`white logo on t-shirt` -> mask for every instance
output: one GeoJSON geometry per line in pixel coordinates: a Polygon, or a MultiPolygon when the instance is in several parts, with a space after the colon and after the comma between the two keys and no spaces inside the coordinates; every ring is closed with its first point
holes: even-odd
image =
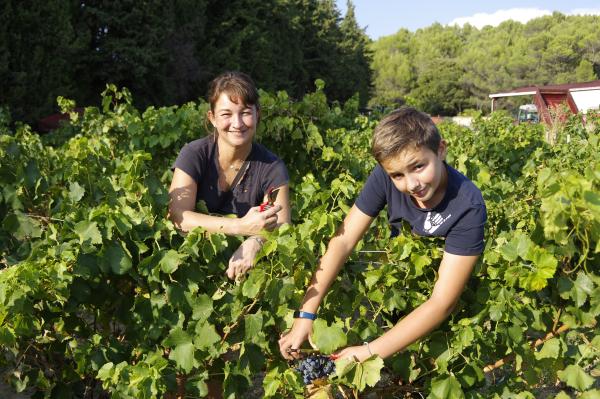
{"type": "Polygon", "coordinates": [[[431,214],[433,213],[428,211],[423,227],[425,231],[431,234],[435,232],[447,219],[451,217],[451,214],[445,217],[438,213],[431,214]]]}

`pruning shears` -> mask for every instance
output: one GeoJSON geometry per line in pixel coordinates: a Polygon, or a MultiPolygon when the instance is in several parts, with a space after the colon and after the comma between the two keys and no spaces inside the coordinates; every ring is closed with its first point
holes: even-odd
{"type": "Polygon", "coordinates": [[[264,202],[260,204],[260,212],[266,211],[267,210],[273,206],[278,194],[279,189],[281,188],[275,188],[271,187],[268,191],[267,196],[267,201],[264,202]]]}

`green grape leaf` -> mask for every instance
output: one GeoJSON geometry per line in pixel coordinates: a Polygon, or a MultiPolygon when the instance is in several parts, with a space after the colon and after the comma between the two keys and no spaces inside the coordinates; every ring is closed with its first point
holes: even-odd
{"type": "Polygon", "coordinates": [[[534,270],[519,278],[519,283],[524,289],[534,291],[539,291],[547,285],[549,279],[554,276],[558,262],[554,256],[542,248],[532,246],[526,257],[528,259],[532,261],[534,270]]]}
{"type": "Polygon", "coordinates": [[[457,379],[453,376],[442,375],[433,379],[431,382],[431,391],[427,399],[445,399],[449,398],[458,399],[465,397],[460,384],[457,379]]]}
{"type": "Polygon", "coordinates": [[[485,379],[485,375],[480,367],[476,364],[467,364],[463,370],[458,374],[457,373],[457,378],[460,382],[462,386],[471,387],[477,383],[485,379]]]}
{"type": "Polygon", "coordinates": [[[571,296],[575,302],[575,306],[579,307],[583,306],[587,300],[588,296],[593,292],[594,287],[594,283],[587,274],[583,272],[579,272],[573,286],[571,290],[571,296]]]}
{"type": "Polygon", "coordinates": [[[263,382],[264,395],[267,397],[274,396],[277,392],[282,383],[281,374],[282,370],[276,367],[266,372],[263,382]]]}
{"type": "Polygon", "coordinates": [[[578,395],[578,399],[600,399],[600,390],[598,389],[594,389],[585,392],[579,396],[578,395]]]}
{"type": "Polygon", "coordinates": [[[131,269],[132,265],[132,260],[128,253],[124,250],[122,246],[116,242],[112,242],[114,243],[109,244],[105,251],[105,261],[109,263],[110,268],[114,273],[118,275],[122,275],[131,269]]]}
{"type": "Polygon", "coordinates": [[[342,328],[336,324],[329,326],[325,320],[318,319],[314,321],[312,336],[311,334],[312,341],[320,351],[327,354],[331,353],[337,349],[346,345],[347,343],[347,337],[342,328]]]}
{"type": "Polygon", "coordinates": [[[74,229],[75,233],[79,236],[79,240],[80,244],[88,241],[92,244],[102,244],[102,236],[99,230],[96,222],[85,221],[81,221],[75,225],[74,229]]]}
{"type": "Polygon", "coordinates": [[[504,310],[504,306],[503,306],[499,304],[492,304],[489,309],[490,319],[494,321],[498,321],[502,318],[504,310]]]}
{"type": "Polygon", "coordinates": [[[413,252],[410,257],[411,261],[415,267],[415,276],[419,276],[423,274],[423,270],[427,265],[431,264],[432,261],[430,257],[426,255],[420,254],[413,252]]]}
{"type": "Polygon", "coordinates": [[[360,391],[364,390],[368,386],[373,387],[380,379],[380,372],[384,365],[383,359],[375,355],[361,362],[356,362],[351,359],[341,359],[336,361],[336,374],[342,382],[346,382],[347,384],[356,388],[360,391]]]}
{"type": "Polygon", "coordinates": [[[571,295],[571,290],[573,289],[574,285],[573,281],[565,277],[561,276],[562,277],[559,277],[557,286],[560,297],[564,299],[568,299],[571,295]]]}
{"type": "Polygon", "coordinates": [[[255,298],[261,290],[264,282],[266,278],[265,272],[261,269],[254,268],[249,274],[248,278],[245,281],[242,288],[242,294],[249,298],[255,298]]]}
{"type": "Polygon", "coordinates": [[[207,349],[212,347],[221,340],[220,336],[216,331],[215,327],[211,324],[206,322],[207,323],[198,323],[196,326],[195,331],[194,346],[198,349],[207,349]]]}
{"type": "MultiPolygon", "coordinates": [[[[13,345],[16,341],[14,333],[7,327],[5,326],[1,326],[0,329],[0,344],[4,347],[9,347],[13,345]]],[[[2,323],[2,318],[0,318],[0,323],[2,323]]]]}
{"type": "Polygon", "coordinates": [[[563,370],[558,372],[557,374],[560,380],[566,383],[567,385],[580,391],[584,391],[591,387],[594,382],[594,378],[588,375],[580,366],[576,365],[569,365],[563,370]]]}
{"type": "Polygon", "coordinates": [[[194,346],[192,337],[179,327],[175,327],[170,333],[163,343],[166,347],[170,347],[169,359],[175,361],[176,365],[187,373],[191,371],[194,365],[194,346]]]}
{"type": "Polygon", "coordinates": [[[72,202],[76,203],[79,202],[84,195],[85,193],[85,189],[76,182],[71,182],[69,185],[69,193],[68,195],[72,202]]]}
{"type": "Polygon", "coordinates": [[[5,229],[10,232],[13,236],[19,240],[24,240],[28,238],[39,238],[42,234],[42,230],[39,222],[28,216],[20,212],[16,212],[7,216],[4,220],[3,224],[5,229]]]}
{"type": "Polygon", "coordinates": [[[535,356],[537,360],[548,358],[556,359],[560,356],[561,352],[561,344],[560,340],[556,338],[552,338],[544,343],[540,351],[539,352],[535,352],[535,356]]]}
{"type": "Polygon", "coordinates": [[[254,343],[261,346],[265,344],[265,336],[263,324],[263,316],[260,312],[256,314],[249,314],[244,317],[245,331],[245,342],[254,343]]]}
{"type": "Polygon", "coordinates": [[[528,252],[531,245],[531,239],[521,232],[515,232],[513,237],[511,240],[500,247],[500,252],[505,259],[509,261],[515,261],[519,257],[524,258],[528,252]]]}
{"type": "Polygon", "coordinates": [[[182,262],[185,257],[185,255],[180,254],[176,251],[172,249],[162,253],[161,259],[159,263],[161,269],[164,273],[171,274],[175,272],[178,268],[182,262]]]}
{"type": "Polygon", "coordinates": [[[209,296],[205,294],[201,294],[196,297],[188,298],[189,303],[192,308],[192,320],[205,320],[209,317],[213,310],[213,300],[209,296]]]}
{"type": "Polygon", "coordinates": [[[111,378],[114,372],[113,366],[114,368],[114,366],[113,362],[110,362],[106,363],[98,370],[97,377],[101,380],[105,381],[111,378]]]}

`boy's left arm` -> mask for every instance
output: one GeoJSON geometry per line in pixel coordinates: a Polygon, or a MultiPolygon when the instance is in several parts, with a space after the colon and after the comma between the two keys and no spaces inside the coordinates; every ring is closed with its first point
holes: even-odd
{"type": "Polygon", "coordinates": [[[386,358],[404,349],[414,342],[426,335],[444,321],[450,314],[454,308],[480,255],[468,256],[455,255],[445,252],[438,273],[438,277],[431,296],[428,300],[415,309],[383,335],[366,345],[349,347],[333,355],[337,358],[354,358],[359,361],[363,361],[373,354],[386,358]]]}

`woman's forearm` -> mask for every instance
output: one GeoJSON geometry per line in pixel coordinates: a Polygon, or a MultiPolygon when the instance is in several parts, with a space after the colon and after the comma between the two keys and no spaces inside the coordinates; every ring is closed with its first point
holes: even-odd
{"type": "Polygon", "coordinates": [[[234,235],[243,234],[243,232],[238,218],[231,218],[220,216],[214,216],[200,213],[188,210],[182,211],[172,210],[169,216],[177,228],[184,232],[188,232],[197,227],[203,227],[207,232],[214,233],[222,233],[228,235],[234,235]]]}

